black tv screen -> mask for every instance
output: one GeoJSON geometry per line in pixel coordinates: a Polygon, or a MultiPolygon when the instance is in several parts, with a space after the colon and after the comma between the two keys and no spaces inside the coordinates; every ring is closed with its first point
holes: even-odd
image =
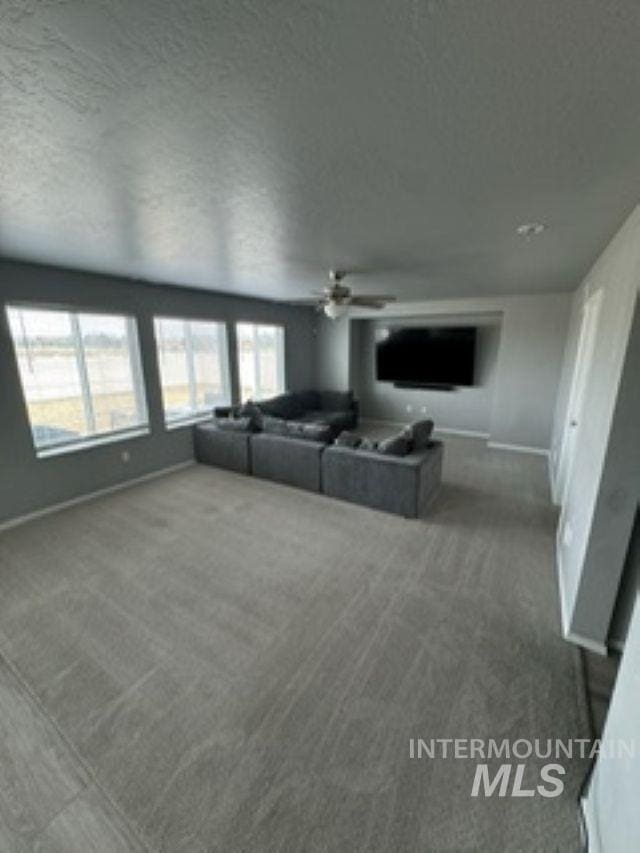
{"type": "Polygon", "coordinates": [[[378,380],[420,387],[437,385],[454,386],[470,386],[474,384],[476,327],[403,327],[389,330],[384,339],[377,343],[376,364],[378,380]]]}

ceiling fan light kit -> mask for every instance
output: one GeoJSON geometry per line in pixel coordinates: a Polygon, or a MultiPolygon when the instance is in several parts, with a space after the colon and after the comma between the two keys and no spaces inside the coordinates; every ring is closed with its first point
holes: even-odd
{"type": "Polygon", "coordinates": [[[343,303],[332,300],[325,302],[323,310],[325,314],[329,319],[336,320],[343,316],[348,311],[348,305],[343,303]]]}

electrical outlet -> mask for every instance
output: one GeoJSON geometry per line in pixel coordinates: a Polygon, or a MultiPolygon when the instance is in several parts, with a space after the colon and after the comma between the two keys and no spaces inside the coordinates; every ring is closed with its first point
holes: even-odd
{"type": "Polygon", "coordinates": [[[426,406],[422,406],[421,411],[424,414],[428,413],[427,412],[427,408],[426,406]]]}
{"type": "Polygon", "coordinates": [[[121,459],[123,463],[128,463],[130,460],[130,452],[127,450],[123,450],[121,453],[121,459]]]}
{"type": "Polygon", "coordinates": [[[412,413],[413,411],[413,405],[411,404],[407,404],[406,406],[406,410],[408,413],[412,413]]]}

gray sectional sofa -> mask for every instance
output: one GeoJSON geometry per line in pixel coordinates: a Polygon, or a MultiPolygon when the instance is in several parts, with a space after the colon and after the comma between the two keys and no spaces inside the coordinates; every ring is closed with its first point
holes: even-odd
{"type": "MultiPolygon", "coordinates": [[[[443,445],[430,439],[433,423],[429,421],[417,422],[379,445],[342,430],[336,439],[335,431],[340,420],[335,409],[319,410],[331,412],[330,421],[294,420],[263,412],[261,402],[259,415],[252,405],[216,410],[215,422],[196,425],[194,429],[195,456],[201,462],[272,480],[410,518],[422,516],[440,486],[443,445]]],[[[353,426],[357,420],[357,406],[353,405],[344,415],[344,422],[353,426]]],[[[292,409],[274,406],[270,410],[281,414],[292,409]]]]}

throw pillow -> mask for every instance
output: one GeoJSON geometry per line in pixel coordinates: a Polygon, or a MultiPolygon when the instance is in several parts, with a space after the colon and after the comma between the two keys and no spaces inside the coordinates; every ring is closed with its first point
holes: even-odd
{"type": "Polygon", "coordinates": [[[404,434],[412,440],[413,444],[413,449],[418,450],[426,449],[430,443],[430,439],[434,426],[434,422],[430,419],[414,422],[405,429],[404,434]]]}
{"type": "Polygon", "coordinates": [[[336,437],[334,444],[338,446],[353,448],[359,447],[363,439],[358,435],[352,432],[344,430],[336,437]]]}
{"type": "Polygon", "coordinates": [[[252,432],[252,423],[250,418],[238,418],[228,417],[229,418],[219,417],[215,419],[216,426],[223,431],[246,432],[252,432]]]}
{"type": "Polygon", "coordinates": [[[361,442],[358,448],[359,450],[372,451],[376,451],[378,447],[378,443],[377,441],[367,437],[364,437],[361,442]]]}
{"type": "Polygon", "coordinates": [[[258,432],[262,427],[263,413],[255,402],[249,400],[238,407],[238,416],[250,418],[252,422],[252,428],[258,432]]]}
{"type": "Polygon", "coordinates": [[[411,438],[401,432],[400,434],[387,438],[379,443],[377,448],[378,452],[382,454],[402,457],[407,455],[411,452],[412,446],[411,438]]]}
{"type": "Polygon", "coordinates": [[[265,414],[272,417],[286,419],[294,419],[304,412],[298,401],[297,396],[291,393],[285,393],[264,401],[259,401],[257,405],[261,410],[265,414]]]}

